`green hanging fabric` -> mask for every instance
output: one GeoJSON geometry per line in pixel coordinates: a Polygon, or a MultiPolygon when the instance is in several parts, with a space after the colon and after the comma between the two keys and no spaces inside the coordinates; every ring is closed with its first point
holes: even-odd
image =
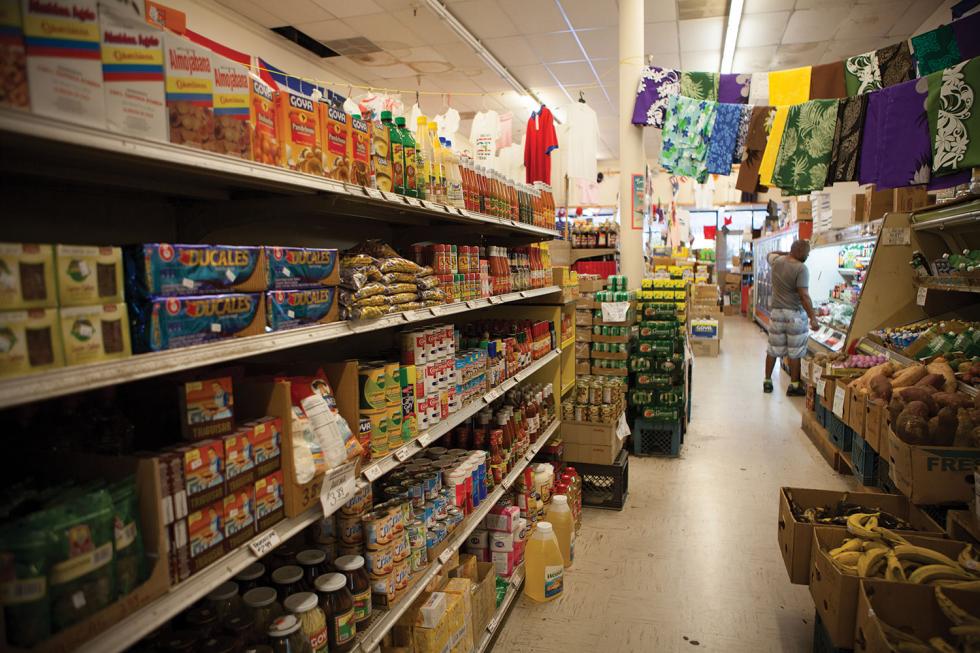
{"type": "Polygon", "coordinates": [[[705,100],[718,101],[719,80],[719,73],[699,72],[682,72],[680,83],[680,95],[698,100],[705,100]]]}
{"type": "Polygon", "coordinates": [[[946,24],[936,29],[911,38],[914,54],[918,68],[918,75],[922,77],[956,64],[962,60],[953,26],[946,24]]]}
{"type": "Polygon", "coordinates": [[[926,107],[933,150],[933,162],[932,167],[934,176],[948,175],[958,171],[980,166],[980,97],[980,56],[927,76],[928,92],[926,107]]]}
{"type": "Polygon", "coordinates": [[[835,99],[810,100],[790,107],[773,174],[773,184],[792,194],[801,194],[821,189],[825,186],[836,127],[839,101],[835,99]]]}
{"type": "Polygon", "coordinates": [[[848,96],[854,96],[882,88],[882,82],[876,50],[845,59],[845,82],[848,96]]]}

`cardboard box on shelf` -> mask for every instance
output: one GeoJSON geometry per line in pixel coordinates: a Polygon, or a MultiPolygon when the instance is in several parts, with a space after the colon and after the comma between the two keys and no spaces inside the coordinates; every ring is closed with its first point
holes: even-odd
{"type": "Polygon", "coordinates": [[[705,340],[691,340],[689,343],[693,354],[697,357],[716,357],[720,355],[720,339],[709,339],[705,340]]]}
{"type": "MultiPolygon", "coordinates": [[[[779,508],[777,536],[785,567],[792,583],[806,585],[809,581],[814,524],[796,520],[791,507],[791,500],[801,509],[833,506],[839,502],[844,501],[874,510],[882,510],[907,521],[916,529],[915,534],[932,537],[943,537],[944,529],[925,513],[903,496],[877,493],[860,493],[815,489],[782,487],[779,491],[779,508]]],[[[834,528],[845,531],[846,527],[819,525],[828,528],[834,528]]],[[[904,534],[910,531],[898,531],[904,534]]]]}
{"type": "Polygon", "coordinates": [[[577,360],[575,365],[576,375],[578,376],[589,375],[591,370],[590,364],[589,360],[577,360]]]}
{"type": "Polygon", "coordinates": [[[724,307],[723,314],[726,316],[737,316],[740,312],[740,306],[738,305],[726,304],[724,307]]]}
{"type": "Polygon", "coordinates": [[[876,191],[873,185],[866,188],[864,201],[865,213],[864,221],[871,221],[879,218],[890,212],[909,212],[929,204],[927,189],[921,185],[880,191],[876,191]]]}
{"type": "Polygon", "coordinates": [[[848,386],[846,396],[849,404],[847,424],[856,434],[866,439],[865,434],[866,397],[848,386]]]}
{"type": "Polygon", "coordinates": [[[127,305],[122,302],[116,303],[68,307],[58,310],[66,365],[77,365],[126,358],[132,354],[131,346],[127,305]]]}
{"type": "Polygon", "coordinates": [[[877,452],[882,456],[882,434],[887,430],[887,425],[884,423],[886,411],[885,407],[869,400],[865,400],[865,407],[864,440],[877,452]]]}
{"type": "Polygon", "coordinates": [[[618,421],[608,424],[600,424],[589,422],[563,421],[560,427],[560,431],[565,450],[564,460],[571,462],[576,462],[607,465],[612,465],[623,446],[625,438],[620,438],[617,432],[618,421]]]}
{"type": "Polygon", "coordinates": [[[58,305],[56,282],[54,247],[46,244],[16,243],[0,243],[0,265],[5,270],[4,283],[0,285],[0,310],[54,307],[58,305]]]}
{"type": "Polygon", "coordinates": [[[164,50],[165,86],[169,125],[169,139],[171,143],[212,151],[216,148],[213,107],[213,74],[210,50],[170,32],[163,32],[164,50]]]}
{"type": "Polygon", "coordinates": [[[16,376],[65,366],[58,312],[56,308],[35,308],[26,310],[0,311],[0,341],[4,345],[0,352],[0,376],[16,376]]]}
{"type": "Polygon", "coordinates": [[[605,280],[601,278],[596,279],[584,278],[580,275],[579,278],[579,290],[584,293],[589,292],[596,292],[604,289],[605,285],[605,280]]]}
{"type": "Polygon", "coordinates": [[[866,221],[866,195],[857,193],[851,196],[850,217],[850,223],[860,223],[866,221]]]}
{"type": "Polygon", "coordinates": [[[65,245],[55,245],[55,259],[58,293],[58,303],[59,307],[74,306],[89,306],[99,304],[114,304],[124,301],[122,249],[115,247],[104,247],[65,245]]]}
{"type": "Polygon", "coordinates": [[[975,472],[980,469],[980,449],[962,447],[920,446],[907,444],[889,428],[881,434],[881,439],[887,439],[887,453],[890,475],[897,489],[917,504],[935,504],[971,501],[974,494],[972,479],[975,472]]]}
{"type": "Polygon", "coordinates": [[[706,284],[697,283],[689,285],[689,294],[694,304],[696,300],[708,300],[712,302],[716,302],[719,296],[718,287],[713,284],[706,284]]]}

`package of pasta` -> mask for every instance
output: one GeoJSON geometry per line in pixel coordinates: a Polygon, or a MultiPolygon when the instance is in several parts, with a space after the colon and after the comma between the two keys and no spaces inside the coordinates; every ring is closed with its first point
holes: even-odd
{"type": "Polygon", "coordinates": [[[386,294],[390,295],[394,295],[406,293],[416,293],[417,289],[416,285],[413,283],[395,283],[386,285],[386,294]]]}
{"type": "Polygon", "coordinates": [[[408,292],[391,295],[388,295],[388,299],[391,304],[401,304],[418,301],[418,295],[414,292],[408,292]]]}
{"type": "Polygon", "coordinates": [[[446,300],[446,292],[440,289],[436,288],[432,289],[421,290],[419,293],[420,298],[424,301],[437,301],[443,304],[446,300]]]}
{"type": "Polygon", "coordinates": [[[359,289],[363,286],[370,283],[378,283],[382,281],[382,276],[379,270],[374,266],[364,266],[355,268],[346,268],[341,271],[341,278],[340,285],[350,287],[354,289],[359,289]]]}
{"type": "Polygon", "coordinates": [[[378,295],[382,295],[388,292],[385,285],[375,282],[370,282],[356,289],[352,288],[342,287],[342,291],[345,290],[349,293],[352,300],[359,300],[378,295]]]}
{"type": "Polygon", "coordinates": [[[345,252],[341,259],[341,268],[354,267],[358,267],[370,265],[377,265],[377,261],[374,257],[367,254],[345,252]]]}
{"type": "Polygon", "coordinates": [[[423,308],[423,304],[421,302],[413,301],[400,304],[397,304],[390,306],[389,311],[390,313],[394,313],[413,310],[423,308]]]}
{"type": "Polygon", "coordinates": [[[442,305],[444,304],[444,302],[435,300],[426,300],[422,303],[424,308],[429,308],[442,305]]]}
{"type": "MultiPolygon", "coordinates": [[[[355,306],[344,309],[345,319],[354,320],[366,320],[379,318],[385,315],[389,312],[389,308],[386,304],[385,306],[355,306]]],[[[403,309],[398,308],[396,312],[403,309]]]]}
{"type": "Polygon", "coordinates": [[[394,272],[401,272],[417,274],[419,270],[419,266],[415,263],[407,259],[400,257],[391,257],[378,260],[378,267],[382,274],[394,272]]]}
{"type": "Polygon", "coordinates": [[[352,307],[357,306],[385,306],[389,304],[387,297],[382,294],[377,294],[367,297],[357,299],[351,291],[342,288],[340,291],[340,302],[342,306],[352,307]]]}
{"type": "Polygon", "coordinates": [[[393,272],[382,275],[381,282],[387,285],[398,283],[415,283],[417,277],[415,274],[403,272],[393,272]]]}
{"type": "Polygon", "coordinates": [[[416,278],[416,285],[419,290],[435,289],[439,287],[439,280],[437,276],[433,275],[431,276],[421,276],[416,278]]]}
{"type": "Polygon", "coordinates": [[[422,277],[428,277],[434,275],[434,269],[430,266],[427,265],[420,268],[417,276],[422,277]]]}

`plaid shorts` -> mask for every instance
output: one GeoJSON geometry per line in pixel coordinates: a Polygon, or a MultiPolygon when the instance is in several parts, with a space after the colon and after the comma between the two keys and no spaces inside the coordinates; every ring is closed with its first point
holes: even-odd
{"type": "Polygon", "coordinates": [[[804,357],[807,351],[807,343],[809,335],[808,319],[805,312],[791,309],[772,309],[770,313],[770,325],[768,335],[768,354],[773,357],[782,358],[800,359],[804,357]]]}

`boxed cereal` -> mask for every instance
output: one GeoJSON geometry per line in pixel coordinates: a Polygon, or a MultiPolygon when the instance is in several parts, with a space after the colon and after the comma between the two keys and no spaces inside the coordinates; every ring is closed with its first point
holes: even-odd
{"type": "Polygon", "coordinates": [[[228,376],[189,381],[180,384],[179,397],[182,435],[187,440],[199,440],[221,436],[232,432],[234,419],[234,400],[232,378],[228,376]]]}
{"type": "Polygon", "coordinates": [[[259,419],[248,422],[241,425],[243,429],[248,431],[252,449],[252,454],[255,467],[255,474],[257,478],[265,477],[280,469],[281,455],[281,437],[282,431],[280,419],[276,417],[264,417],[259,419]]]}
{"type": "Polygon", "coordinates": [[[251,151],[250,134],[250,90],[251,84],[247,70],[240,64],[212,53],[213,86],[214,151],[246,159],[250,158],[251,151]]]}
{"type": "Polygon", "coordinates": [[[29,95],[27,78],[26,55],[20,10],[20,0],[0,0],[0,106],[27,109],[29,105],[29,95]]]}
{"type": "Polygon", "coordinates": [[[254,472],[255,466],[252,450],[250,429],[241,429],[221,438],[224,448],[224,461],[225,493],[230,494],[244,487],[252,488],[255,478],[254,472]]]}
{"type": "Polygon", "coordinates": [[[55,262],[58,292],[58,302],[60,306],[78,306],[124,302],[122,251],[117,247],[105,247],[66,245],[55,245],[55,262]]]}
{"type": "Polygon", "coordinates": [[[265,247],[265,257],[268,268],[268,289],[273,290],[285,290],[338,285],[340,280],[340,269],[337,249],[285,247],[265,247]]]}
{"type": "Polygon", "coordinates": [[[100,37],[97,0],[23,0],[21,5],[26,53],[27,77],[31,108],[34,113],[100,128],[106,127],[105,99],[102,83],[102,70],[100,52],[100,37]]]}
{"type": "Polygon", "coordinates": [[[123,301],[118,303],[84,306],[64,307],[59,310],[62,340],[66,365],[77,365],[126,358],[131,355],[131,348],[127,307],[123,301]]]}
{"type": "Polygon", "coordinates": [[[196,573],[220,559],[227,551],[227,547],[224,529],[224,502],[222,497],[211,503],[191,512],[187,518],[188,560],[191,575],[196,573]]]}
{"type": "Polygon", "coordinates": [[[58,303],[55,289],[54,250],[51,245],[36,244],[0,243],[0,310],[42,307],[54,307],[58,303]]]}
{"type": "Polygon", "coordinates": [[[326,288],[299,290],[275,290],[266,293],[266,310],[269,327],[274,331],[284,330],[317,324],[324,324],[337,321],[339,312],[335,286],[326,288]]]}
{"type": "Polygon", "coordinates": [[[350,165],[350,183],[368,187],[373,185],[371,171],[372,140],[372,123],[367,120],[363,120],[359,115],[351,116],[350,123],[349,151],[348,158],[350,165]]]}
{"type": "Polygon", "coordinates": [[[166,141],[169,134],[163,70],[163,33],[144,22],[119,16],[102,5],[100,16],[102,75],[104,84],[107,128],[113,132],[166,141]]]}
{"type": "Polygon", "coordinates": [[[344,98],[331,92],[318,104],[324,163],[324,174],[329,178],[344,182],[351,182],[349,145],[350,137],[350,118],[343,108],[344,98]]]}
{"type": "Polygon", "coordinates": [[[270,527],[285,517],[284,504],[283,471],[279,470],[259,479],[255,484],[255,501],[254,506],[257,531],[260,532],[270,527]]]}
{"type": "Polygon", "coordinates": [[[58,310],[53,308],[12,311],[0,311],[0,376],[20,375],[65,366],[58,322],[58,310]]]}
{"type": "Polygon", "coordinates": [[[281,165],[281,154],[279,138],[278,112],[278,91],[255,75],[249,72],[249,118],[251,149],[251,157],[253,161],[271,165],[281,165]]]}
{"type": "Polygon", "coordinates": [[[188,445],[178,447],[177,451],[183,456],[183,471],[188,509],[192,512],[220,500],[225,494],[224,475],[224,442],[220,439],[211,439],[188,445]]]}
{"type": "Polygon", "coordinates": [[[267,286],[267,274],[264,253],[262,247],[149,243],[125,248],[127,281],[134,296],[172,296],[227,292],[256,292],[265,290],[267,286]]]}
{"type": "Polygon", "coordinates": [[[254,536],[256,532],[254,509],[254,483],[249,483],[246,487],[229,493],[223,501],[224,531],[228,549],[231,550],[244,544],[254,536]]]}
{"type": "Polygon", "coordinates": [[[153,297],[137,300],[130,303],[131,334],[134,352],[160,351],[205,343],[228,338],[264,334],[266,321],[263,295],[239,293],[184,297],[153,297]]]}
{"type": "Polygon", "coordinates": [[[371,171],[374,177],[375,187],[379,190],[386,192],[392,192],[393,184],[393,174],[390,137],[389,131],[383,123],[374,122],[370,131],[371,135],[371,171]]]}
{"type": "Polygon", "coordinates": [[[207,150],[215,150],[213,110],[213,76],[210,51],[167,31],[164,35],[166,101],[169,119],[169,142],[207,150]]]}
{"type": "Polygon", "coordinates": [[[317,103],[313,99],[306,95],[288,88],[284,88],[280,90],[278,119],[280,134],[279,138],[282,151],[281,165],[290,169],[322,176],[324,172],[319,120],[317,103]]]}

